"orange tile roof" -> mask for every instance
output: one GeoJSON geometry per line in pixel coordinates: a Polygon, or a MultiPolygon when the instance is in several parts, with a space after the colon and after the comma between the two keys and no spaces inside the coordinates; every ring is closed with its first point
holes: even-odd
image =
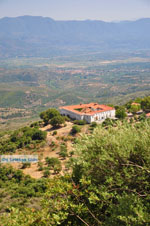
{"type": "Polygon", "coordinates": [[[139,106],[141,104],[133,102],[131,105],[134,105],[139,106]]]}
{"type": "Polygon", "coordinates": [[[71,111],[77,114],[84,115],[93,115],[97,113],[113,110],[115,110],[114,108],[109,106],[97,104],[98,103],[91,103],[87,104],[83,104],[68,106],[64,106],[59,108],[59,109],[63,109],[71,111]],[[77,110],[78,109],[80,110],[77,110]]]}

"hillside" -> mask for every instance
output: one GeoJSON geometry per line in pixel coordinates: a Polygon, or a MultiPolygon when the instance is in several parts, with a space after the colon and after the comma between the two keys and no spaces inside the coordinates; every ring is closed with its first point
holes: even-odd
{"type": "Polygon", "coordinates": [[[150,18],[142,19],[135,21],[126,21],[114,23],[115,22],[93,21],[89,20],[83,21],[56,21],[50,18],[27,16],[21,16],[23,17],[11,18],[4,18],[0,19],[0,58],[27,56],[44,57],[61,55],[77,53],[82,52],[101,51],[105,52],[106,51],[122,50],[124,51],[129,50],[150,49],[150,18]]]}
{"type": "MultiPolygon", "coordinates": [[[[104,125],[97,125],[88,127],[90,133],[86,134],[84,130],[81,137],[79,133],[78,139],[74,140],[73,149],[74,153],[67,165],[68,170],[63,176],[59,176],[56,170],[53,174],[54,166],[51,160],[46,158],[43,174],[45,178],[33,179],[29,176],[25,176],[20,170],[15,170],[7,166],[0,165],[0,188],[1,194],[0,217],[0,222],[5,226],[23,226],[34,225],[57,226],[55,225],[68,226],[90,225],[97,226],[102,225],[106,226],[110,225],[131,225],[135,226],[140,225],[144,225],[148,226],[150,224],[149,209],[150,191],[149,184],[150,162],[149,152],[150,150],[150,119],[138,117],[131,121],[125,120],[121,120],[104,125]],[[51,174],[46,174],[49,170],[51,174]]],[[[25,135],[30,134],[37,133],[37,128],[24,128],[25,135]]],[[[23,140],[19,132],[11,135],[11,139],[17,136],[17,145],[23,140]]],[[[47,130],[50,139],[50,127],[43,127],[43,130],[47,130]]],[[[35,154],[39,154],[39,145],[37,149],[31,150],[35,154]]],[[[27,166],[25,173],[29,174],[29,168],[34,166],[27,166]]],[[[49,154],[52,154],[56,150],[50,150],[53,147],[49,147],[49,154]]],[[[40,162],[38,171],[42,171],[43,166],[40,162]]],[[[66,127],[62,127],[57,131],[59,136],[62,129],[66,127]]],[[[70,130],[70,123],[66,128],[70,130]]],[[[66,144],[68,141],[60,139],[66,144]]],[[[36,144],[40,145],[37,139],[36,144]]],[[[54,164],[59,163],[58,159],[54,164]]],[[[63,138],[68,138],[67,134],[63,138]]],[[[34,141],[30,141],[32,145],[34,141]]],[[[24,150],[20,149],[20,153],[24,150]]]]}

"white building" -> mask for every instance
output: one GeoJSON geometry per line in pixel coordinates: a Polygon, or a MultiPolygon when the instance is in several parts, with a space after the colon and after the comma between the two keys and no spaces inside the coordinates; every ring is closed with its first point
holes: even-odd
{"type": "Polygon", "coordinates": [[[80,120],[84,120],[88,123],[90,123],[98,121],[102,121],[106,119],[107,118],[115,118],[115,109],[109,106],[104,105],[100,105],[96,103],[92,103],[88,104],[82,104],[78,105],[68,106],[61,107],[59,108],[61,115],[64,115],[69,117],[73,119],[80,120]]]}

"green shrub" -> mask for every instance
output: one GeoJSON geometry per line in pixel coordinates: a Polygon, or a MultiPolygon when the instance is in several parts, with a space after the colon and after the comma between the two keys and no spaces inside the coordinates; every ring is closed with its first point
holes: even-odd
{"type": "Polygon", "coordinates": [[[103,127],[108,126],[112,126],[116,125],[116,120],[110,119],[111,118],[106,118],[105,121],[103,121],[102,125],[103,127]]]}
{"type": "Polygon", "coordinates": [[[59,154],[62,158],[66,158],[68,156],[67,151],[67,146],[63,144],[60,146],[60,150],[59,154]]]}
{"type": "Polygon", "coordinates": [[[63,141],[64,140],[66,143],[68,141],[68,137],[64,137],[63,141]]]}
{"type": "Polygon", "coordinates": [[[74,151],[70,151],[69,154],[71,158],[74,154],[74,151]]]}
{"type": "Polygon", "coordinates": [[[67,151],[60,151],[59,154],[63,159],[64,157],[64,159],[68,156],[67,151]]]}
{"type": "Polygon", "coordinates": [[[144,113],[140,115],[138,119],[140,121],[145,121],[146,119],[146,114],[144,113]]]}
{"type": "Polygon", "coordinates": [[[125,119],[127,116],[125,108],[122,106],[121,106],[117,108],[116,113],[116,117],[120,119],[125,119]]]}
{"type": "Polygon", "coordinates": [[[30,127],[33,128],[31,127],[38,128],[39,128],[39,122],[35,122],[31,124],[30,127]]]}
{"type": "Polygon", "coordinates": [[[55,128],[60,127],[65,121],[63,117],[64,116],[59,115],[54,117],[53,117],[50,122],[51,125],[55,128]]]}
{"type": "Polygon", "coordinates": [[[74,124],[81,125],[85,125],[86,123],[86,121],[84,120],[76,120],[75,119],[74,124]]]}
{"type": "Polygon", "coordinates": [[[0,142],[0,144],[2,147],[0,151],[2,153],[10,152],[14,152],[17,149],[26,147],[31,148],[31,144],[34,144],[35,147],[36,143],[40,143],[46,139],[46,132],[44,131],[39,130],[38,128],[30,127],[24,127],[24,128],[17,130],[12,133],[9,138],[8,138],[2,142],[0,142]]]}
{"type": "Polygon", "coordinates": [[[46,157],[45,160],[47,165],[50,167],[54,168],[54,166],[59,165],[61,164],[60,160],[57,158],[53,157],[49,158],[51,157],[46,157]]]}
{"type": "Polygon", "coordinates": [[[50,109],[49,109],[45,111],[40,113],[40,118],[43,119],[43,120],[46,126],[50,121],[50,120],[54,118],[55,117],[60,116],[60,115],[59,111],[53,108],[52,108],[50,109]]]}
{"type": "Polygon", "coordinates": [[[63,116],[64,120],[66,121],[70,121],[70,118],[66,116],[63,116]]]}
{"type": "Polygon", "coordinates": [[[57,131],[55,130],[52,135],[55,136],[53,135],[57,135],[57,131]]]}
{"type": "Polygon", "coordinates": [[[38,170],[41,171],[43,170],[43,162],[38,162],[38,170]]]}
{"type": "Polygon", "coordinates": [[[57,174],[62,170],[62,167],[60,163],[59,165],[55,165],[54,168],[54,173],[57,174]]]}
{"type": "Polygon", "coordinates": [[[96,122],[92,122],[90,125],[91,128],[96,128],[97,127],[97,123],[96,122]]]}
{"type": "Polygon", "coordinates": [[[44,169],[43,176],[45,177],[49,177],[50,176],[50,172],[47,168],[45,171],[44,169]]]}
{"type": "Polygon", "coordinates": [[[46,132],[44,131],[39,130],[35,130],[34,132],[33,130],[32,139],[33,140],[45,140],[46,138],[46,132]]]}
{"type": "Polygon", "coordinates": [[[35,195],[35,190],[31,187],[27,187],[21,186],[14,192],[16,193],[12,194],[13,199],[15,197],[21,197],[22,196],[23,197],[27,197],[25,198],[30,197],[36,196],[35,195]]]}
{"type": "Polygon", "coordinates": [[[24,162],[22,165],[21,169],[29,168],[31,165],[32,164],[28,162],[24,162]]]}
{"type": "Polygon", "coordinates": [[[72,127],[71,134],[76,134],[80,132],[81,130],[79,126],[76,125],[72,127]]]}
{"type": "Polygon", "coordinates": [[[135,121],[134,120],[133,118],[130,118],[130,122],[131,124],[135,121]]]}
{"type": "Polygon", "coordinates": [[[55,145],[55,142],[53,140],[50,145],[52,147],[56,146],[55,145]]]}

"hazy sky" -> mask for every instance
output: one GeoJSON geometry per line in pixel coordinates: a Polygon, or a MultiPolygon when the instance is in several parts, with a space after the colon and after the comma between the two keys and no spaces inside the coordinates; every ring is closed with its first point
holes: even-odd
{"type": "Polygon", "coordinates": [[[0,16],[1,18],[6,16],[11,17],[26,15],[43,16],[50,17],[57,20],[70,20],[74,19],[78,20],[91,19],[95,19],[109,21],[127,20],[131,19],[132,20],[145,17],[150,17],[150,0],[0,0],[0,16]]]}

